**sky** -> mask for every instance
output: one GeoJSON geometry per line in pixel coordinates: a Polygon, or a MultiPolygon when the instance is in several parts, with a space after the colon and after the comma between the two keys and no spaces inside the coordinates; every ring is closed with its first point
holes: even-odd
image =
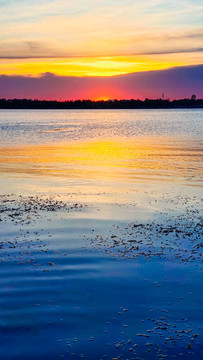
{"type": "MultiPolygon", "coordinates": [[[[72,1],[62,0],[0,0],[0,76],[21,77],[23,86],[25,78],[30,77],[43,80],[48,72],[56,77],[78,78],[91,77],[100,81],[100,76],[108,83],[108,77],[112,78],[121,75],[157,71],[178,67],[188,67],[203,64],[203,5],[202,0],[141,0],[76,0],[72,1]]],[[[100,97],[108,96],[103,88],[100,97]]],[[[46,89],[44,89],[44,98],[46,98],[46,89]]],[[[82,92],[77,92],[79,98],[82,92]]],[[[16,98],[19,93],[16,89],[16,98]]],[[[59,99],[62,94],[58,94],[59,99]]]]}

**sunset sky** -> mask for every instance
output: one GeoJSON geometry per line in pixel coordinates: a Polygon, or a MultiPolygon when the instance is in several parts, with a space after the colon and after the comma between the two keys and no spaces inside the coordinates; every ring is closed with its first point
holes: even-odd
{"type": "MultiPolygon", "coordinates": [[[[203,29],[202,25],[203,11],[203,5],[202,0],[173,0],[169,1],[163,0],[76,0],[72,1],[62,0],[0,0],[0,84],[2,75],[7,75],[6,79],[24,77],[44,78],[44,74],[51,73],[62,78],[104,77],[104,78],[127,74],[162,70],[177,67],[189,67],[203,63],[203,29]]],[[[106,97],[104,85],[100,95],[98,88],[96,97],[106,97]]],[[[78,91],[75,97],[85,96],[85,92],[78,91]]],[[[58,98],[65,96],[64,89],[58,94],[58,98]]],[[[6,96],[7,92],[1,90],[0,97],[6,96]]],[[[116,87],[108,96],[116,95],[116,87]]],[[[48,95],[44,89],[44,99],[48,95]]],[[[16,90],[16,98],[19,92],[16,90]]],[[[94,94],[89,96],[95,98],[94,94]]]]}

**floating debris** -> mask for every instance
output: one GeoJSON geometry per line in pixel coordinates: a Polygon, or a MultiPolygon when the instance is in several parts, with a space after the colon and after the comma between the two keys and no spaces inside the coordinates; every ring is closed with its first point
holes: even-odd
{"type": "MultiPolygon", "coordinates": [[[[168,211],[164,214],[162,214],[163,219],[161,223],[159,216],[156,220],[156,214],[154,215],[154,219],[145,223],[135,222],[119,227],[120,228],[114,226],[113,235],[108,235],[104,238],[102,235],[96,234],[88,239],[94,248],[100,251],[104,250],[104,253],[118,259],[136,259],[139,257],[143,257],[149,261],[156,256],[160,259],[174,260],[184,263],[197,261],[200,265],[203,261],[203,244],[202,240],[203,236],[203,221],[200,210],[194,211],[194,206],[189,207],[189,204],[183,214],[178,215],[174,215],[168,211]]],[[[160,287],[159,282],[154,282],[155,286],[160,287]]]]}

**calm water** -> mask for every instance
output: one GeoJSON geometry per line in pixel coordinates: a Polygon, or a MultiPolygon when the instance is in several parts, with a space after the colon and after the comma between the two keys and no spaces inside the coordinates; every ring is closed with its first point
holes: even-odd
{"type": "Polygon", "coordinates": [[[2,360],[53,359],[164,359],[201,359],[203,350],[201,326],[202,320],[202,173],[203,110],[132,110],[90,111],[22,110],[14,111],[0,110],[0,217],[1,221],[0,256],[0,354],[2,360]]]}

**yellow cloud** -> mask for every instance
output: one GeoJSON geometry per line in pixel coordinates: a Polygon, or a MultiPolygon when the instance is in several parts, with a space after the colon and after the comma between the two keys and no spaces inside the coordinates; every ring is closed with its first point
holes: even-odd
{"type": "Polygon", "coordinates": [[[13,75],[15,74],[20,75],[26,75],[37,76],[43,73],[50,72],[57,75],[68,76],[111,76],[136,72],[164,69],[177,66],[183,66],[199,64],[202,62],[202,56],[198,53],[186,53],[182,54],[175,54],[136,56],[86,57],[59,58],[39,59],[35,58],[31,59],[0,59],[0,74],[13,75]]]}

